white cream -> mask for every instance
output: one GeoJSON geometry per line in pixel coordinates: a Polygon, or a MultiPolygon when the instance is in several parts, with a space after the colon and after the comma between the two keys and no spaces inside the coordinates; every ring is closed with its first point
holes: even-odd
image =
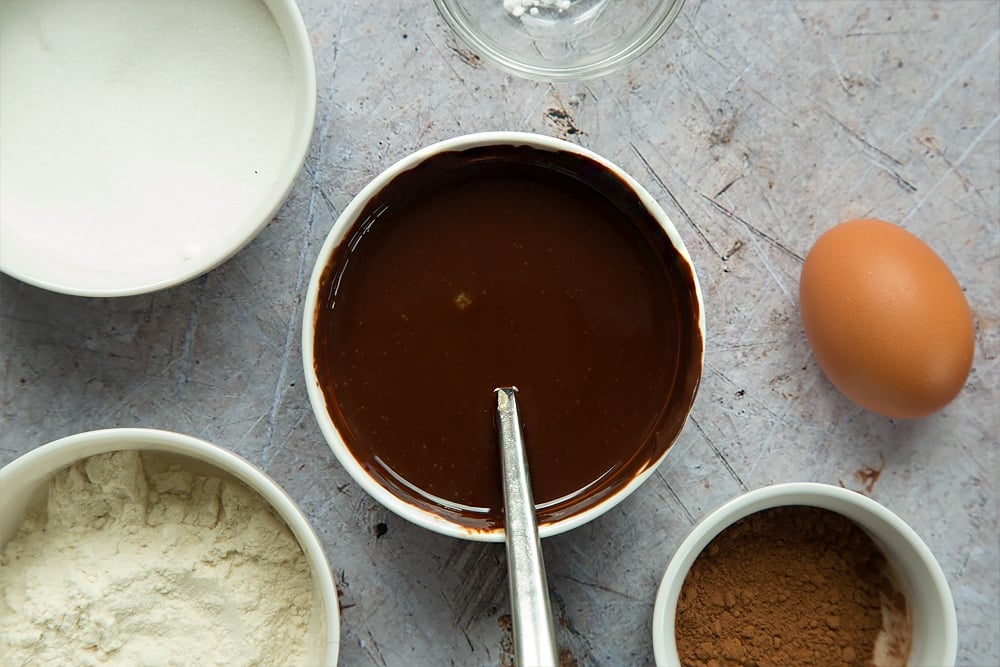
{"type": "Polygon", "coordinates": [[[86,275],[98,290],[133,281],[157,282],[184,271],[184,264],[205,255],[223,259],[269,212],[275,182],[285,167],[296,127],[295,81],[284,39],[269,11],[259,0],[72,0],[3,0],[0,13],[0,267],[41,280],[62,270],[86,275]]]}

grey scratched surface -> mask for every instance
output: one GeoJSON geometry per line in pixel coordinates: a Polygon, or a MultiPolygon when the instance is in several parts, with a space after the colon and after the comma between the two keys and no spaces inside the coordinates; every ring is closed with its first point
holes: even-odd
{"type": "Polygon", "coordinates": [[[252,244],[225,265],[185,285],[152,295],[109,300],[66,297],[0,277],[0,464],[57,437],[100,427],[145,426],[177,430],[221,443],[267,469],[306,510],[328,550],[343,604],[342,665],[498,665],[510,659],[503,547],[446,539],[403,522],[372,501],[337,465],[313,420],[304,390],[299,344],[302,295],[320,244],[339,212],[372,176],[408,152],[439,139],[479,130],[523,130],[567,138],[611,158],[642,182],[670,214],[693,255],[705,295],[708,326],[705,374],[691,420],[659,471],[624,504],[587,526],[544,542],[559,642],[579,665],[640,665],[652,663],[651,614],[657,584],[675,547],[699,517],[745,490],[791,480],[840,483],[876,498],[911,524],[933,550],[953,588],[959,623],[959,664],[985,666],[1000,664],[1000,535],[998,531],[1000,292],[1000,5],[995,2],[817,2],[689,0],[672,29],[644,59],[606,78],[578,85],[550,85],[513,78],[485,66],[457,44],[429,1],[372,3],[359,0],[301,0],[318,67],[318,111],[313,146],[292,193],[274,220],[252,244]],[[959,398],[941,413],[919,421],[896,422],[866,413],[836,393],[812,359],[798,317],[797,286],[802,259],[820,232],[843,219],[865,214],[899,222],[926,240],[955,271],[975,312],[977,339],[974,369],[959,398]],[[866,483],[865,471],[883,470],[875,484],[866,483]]]}

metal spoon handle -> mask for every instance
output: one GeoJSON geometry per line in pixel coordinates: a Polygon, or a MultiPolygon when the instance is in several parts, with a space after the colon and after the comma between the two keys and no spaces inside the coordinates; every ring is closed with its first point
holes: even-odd
{"type": "Polygon", "coordinates": [[[558,659],[540,540],[538,535],[536,517],[521,428],[515,396],[516,387],[497,388],[497,419],[500,437],[505,509],[505,527],[508,573],[511,599],[514,643],[517,664],[523,666],[554,667],[558,665],[558,659]]]}

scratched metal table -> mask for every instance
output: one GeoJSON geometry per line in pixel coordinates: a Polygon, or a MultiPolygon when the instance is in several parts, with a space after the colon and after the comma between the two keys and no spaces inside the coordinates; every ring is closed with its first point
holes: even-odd
{"type": "Polygon", "coordinates": [[[219,269],[177,288],[146,296],[105,300],[62,297],[0,277],[0,464],[60,436],[100,427],[145,426],[178,430],[223,444],[263,467],[287,489],[312,519],[329,553],[343,604],[342,665],[507,665],[512,661],[503,547],[447,539],[408,524],[377,505],[339,468],[313,420],[304,389],[299,346],[302,295],[321,242],[344,205],[380,170],[420,146],[457,134],[496,129],[531,131],[577,141],[618,163],[645,185],[672,217],[694,258],[705,295],[708,327],[704,380],[689,424],[658,472],[626,502],[597,521],[544,543],[558,636],[566,662],[582,665],[639,665],[652,663],[651,616],[656,586],[674,549],[696,521],[720,503],[748,489],[792,479],[844,485],[880,500],[912,525],[936,554],[953,588],[959,621],[959,664],[1000,664],[1000,531],[998,525],[1000,406],[1000,5],[995,2],[794,2],[689,0],[674,26],[646,57],[613,76],[575,85],[536,84],[494,71],[457,43],[430,3],[300,0],[318,67],[318,113],[312,149],[289,200],[254,243],[219,269]],[[920,421],[898,422],[868,414],[837,394],[810,355],[798,316],[797,285],[802,259],[820,232],[844,218],[869,215],[897,221],[926,240],[954,270],[975,312],[977,339],[975,365],[961,396],[941,413],[920,421]]]}

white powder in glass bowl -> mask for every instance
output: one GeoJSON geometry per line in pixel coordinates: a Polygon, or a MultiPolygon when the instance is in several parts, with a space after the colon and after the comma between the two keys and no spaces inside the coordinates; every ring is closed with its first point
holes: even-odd
{"type": "Polygon", "coordinates": [[[572,3],[571,0],[502,0],[505,10],[512,16],[516,18],[522,17],[526,13],[535,16],[539,14],[541,10],[555,10],[558,12],[562,12],[568,9],[572,3]]]}
{"type": "Polygon", "coordinates": [[[179,467],[149,466],[145,455],[133,450],[94,455],[56,474],[49,484],[47,501],[27,514],[0,556],[0,665],[49,664],[100,665],[291,665],[303,662],[314,588],[307,561],[290,530],[261,497],[237,481],[198,475],[179,467]]]}

